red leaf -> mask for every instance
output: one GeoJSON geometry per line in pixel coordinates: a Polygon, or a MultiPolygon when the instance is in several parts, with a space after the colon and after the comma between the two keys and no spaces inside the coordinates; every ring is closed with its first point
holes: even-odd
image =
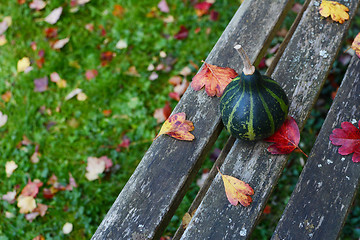
{"type": "Polygon", "coordinates": [[[44,184],[39,180],[34,180],[34,182],[33,182],[29,179],[28,183],[27,184],[23,189],[20,195],[25,196],[29,196],[36,197],[37,193],[38,195],[39,188],[44,184]]]}
{"type": "Polygon", "coordinates": [[[201,17],[202,16],[208,13],[209,10],[212,5],[212,3],[206,2],[202,2],[195,4],[194,8],[195,8],[197,16],[201,17]]]}
{"type": "Polygon", "coordinates": [[[95,69],[90,69],[92,70],[87,70],[85,74],[87,80],[90,80],[94,78],[98,75],[98,71],[95,69]]]}
{"type": "Polygon", "coordinates": [[[180,40],[184,39],[188,37],[188,32],[189,32],[187,28],[185,26],[181,25],[180,28],[179,32],[175,35],[174,34],[174,38],[180,40]]]}
{"type": "Polygon", "coordinates": [[[221,97],[225,88],[237,75],[234,69],[229,68],[219,67],[215,65],[209,64],[205,62],[203,67],[201,71],[196,74],[193,78],[193,81],[191,82],[191,86],[195,91],[199,91],[201,89],[205,86],[206,93],[210,96],[214,96],[221,97]]]}
{"type": "Polygon", "coordinates": [[[180,101],[180,95],[178,93],[174,92],[170,92],[169,95],[169,97],[177,101],[180,101]]]}
{"type": "Polygon", "coordinates": [[[217,21],[219,18],[219,13],[217,11],[213,10],[211,10],[210,15],[210,20],[215,21],[217,21]]]}
{"type": "MultiPolygon", "coordinates": [[[[341,128],[337,128],[333,130],[331,136],[330,134],[330,139],[333,145],[342,146],[338,149],[338,153],[342,155],[348,155],[352,153],[354,153],[352,160],[354,162],[360,162],[360,130],[353,125],[352,123],[348,122],[344,122],[342,123],[341,124],[341,128]]],[[[359,129],[360,127],[360,119],[358,123],[359,129]]]]}
{"type": "Polygon", "coordinates": [[[300,140],[300,134],[298,126],[296,122],[292,117],[288,117],[283,124],[280,129],[271,136],[265,139],[264,140],[268,142],[272,142],[275,144],[270,145],[267,150],[271,153],[274,154],[288,154],[292,152],[293,150],[298,149],[306,156],[307,156],[299,147],[298,145],[300,140]]]}
{"type": "Polygon", "coordinates": [[[110,51],[105,51],[107,52],[102,52],[101,55],[100,60],[101,58],[101,65],[104,66],[105,66],[113,59],[114,53],[110,51]]]}
{"type": "Polygon", "coordinates": [[[46,38],[51,39],[56,38],[58,34],[57,30],[59,29],[52,27],[48,27],[50,28],[45,28],[45,30],[44,30],[46,38]]]}

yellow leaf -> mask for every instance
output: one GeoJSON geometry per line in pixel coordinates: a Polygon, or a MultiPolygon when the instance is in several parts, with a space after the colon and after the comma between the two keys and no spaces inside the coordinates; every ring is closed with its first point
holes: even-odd
{"type": "Polygon", "coordinates": [[[195,129],[192,122],[188,120],[184,120],[186,119],[186,114],[183,112],[179,113],[178,113],[171,116],[166,120],[161,128],[159,133],[155,139],[161,135],[166,134],[172,137],[180,140],[191,141],[194,139],[194,135],[193,135],[189,132],[195,129]]]}
{"type": "Polygon", "coordinates": [[[26,70],[30,65],[30,61],[28,57],[24,57],[18,61],[17,66],[17,72],[22,72],[26,70]]]}
{"type": "Polygon", "coordinates": [[[78,94],[77,95],[77,100],[80,101],[85,101],[87,99],[87,95],[85,93],[81,92],[78,94]]]}
{"type": "Polygon", "coordinates": [[[36,207],[36,202],[34,198],[35,197],[29,196],[25,196],[21,195],[18,197],[18,201],[17,205],[20,209],[19,213],[28,213],[33,211],[36,207]]]}
{"type": "Polygon", "coordinates": [[[360,33],[358,33],[353,42],[351,46],[351,48],[355,51],[356,55],[360,58],[360,33]]]}
{"type": "Polygon", "coordinates": [[[347,13],[349,10],[347,7],[337,2],[333,1],[329,1],[323,0],[319,8],[319,12],[323,17],[327,17],[331,16],[332,20],[339,22],[340,24],[344,23],[344,21],[349,19],[349,14],[347,13]]]}
{"type": "Polygon", "coordinates": [[[67,84],[66,80],[62,79],[60,79],[60,80],[56,82],[57,86],[60,88],[64,88],[68,85],[67,84]]]}
{"type": "Polygon", "coordinates": [[[2,46],[6,44],[7,42],[5,35],[0,35],[0,46],[2,46]]]}
{"type": "Polygon", "coordinates": [[[7,177],[10,177],[15,170],[16,168],[17,170],[18,165],[13,161],[9,161],[7,162],[6,162],[5,166],[5,170],[7,177]]]}
{"type": "Polygon", "coordinates": [[[249,206],[252,201],[252,199],[250,196],[254,194],[254,190],[246,183],[234,177],[227,175],[223,175],[218,168],[219,173],[221,174],[225,189],[226,195],[230,203],[235,206],[240,202],[241,205],[246,206],[244,207],[249,206]]]}
{"type": "Polygon", "coordinates": [[[182,225],[184,229],[186,229],[192,218],[192,216],[187,212],[186,212],[182,219],[182,225]]]}

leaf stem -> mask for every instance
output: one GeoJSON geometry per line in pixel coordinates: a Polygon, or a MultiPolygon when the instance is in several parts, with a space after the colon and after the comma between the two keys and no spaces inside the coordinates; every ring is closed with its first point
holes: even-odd
{"type": "Polygon", "coordinates": [[[308,155],[304,152],[303,151],[299,146],[296,146],[296,148],[308,158],[308,155]]]}

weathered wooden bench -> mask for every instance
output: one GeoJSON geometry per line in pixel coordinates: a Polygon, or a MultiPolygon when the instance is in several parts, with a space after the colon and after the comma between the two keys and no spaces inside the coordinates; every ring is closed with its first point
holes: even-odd
{"type": "MultiPolygon", "coordinates": [[[[195,91],[189,88],[173,112],[185,112],[188,119],[194,123],[195,140],[191,142],[181,141],[162,135],[154,141],[94,235],[92,239],[158,239],[166,227],[198,171],[205,157],[223,128],[219,112],[219,99],[208,97],[204,91],[195,91]]],[[[360,61],[355,55],[351,62],[314,146],[311,152],[294,191],[273,235],[273,239],[336,239],[340,233],[359,185],[360,173],[360,165],[352,163],[351,156],[342,156],[337,153],[337,147],[330,144],[329,136],[335,127],[339,128],[342,121],[360,120],[360,61]]],[[[271,155],[265,150],[269,144],[262,141],[252,142],[244,142],[230,137],[214,165],[206,182],[199,192],[188,212],[196,211],[189,225],[185,230],[180,226],[173,239],[244,239],[249,238],[258,221],[270,195],[286,164],[289,155],[271,155]],[[249,207],[233,206],[227,201],[220,176],[214,166],[221,166],[222,172],[240,179],[250,184],[254,189],[253,201],[249,207]]],[[[339,1],[350,9],[350,19],[341,24],[320,17],[318,10],[321,0],[307,1],[293,24],[267,74],[280,83],[285,90],[291,103],[289,115],[293,116],[301,131],[318,96],[359,4],[358,0],[339,1]]],[[[245,0],[205,61],[209,63],[238,70],[242,69],[241,62],[233,47],[235,43],[241,43],[253,62],[260,60],[269,45],[273,36],[292,4],[291,0],[245,0]]]]}

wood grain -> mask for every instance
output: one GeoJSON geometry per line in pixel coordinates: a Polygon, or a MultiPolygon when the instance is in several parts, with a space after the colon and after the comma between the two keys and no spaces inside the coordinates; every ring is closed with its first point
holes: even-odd
{"type": "MultiPolygon", "coordinates": [[[[195,129],[193,133],[196,139],[192,142],[186,142],[173,139],[168,136],[161,136],[155,140],[143,158],[133,174],[98,228],[92,239],[153,239],[159,238],[185,194],[188,187],[198,171],[206,154],[218,136],[223,127],[220,119],[219,108],[219,99],[208,97],[204,91],[195,92],[189,88],[173,112],[185,112],[189,120],[194,123],[195,129]]],[[[238,10],[206,60],[206,62],[220,66],[229,67],[237,70],[242,68],[240,59],[232,47],[237,43],[241,43],[247,51],[251,60],[254,61],[260,57],[260,52],[266,49],[271,40],[270,36],[273,35],[280,22],[284,17],[286,12],[291,6],[291,0],[265,0],[263,1],[245,1],[238,10]]]]}
{"type": "MultiPolygon", "coordinates": [[[[260,141],[254,143],[237,140],[226,158],[222,168],[223,174],[234,176],[250,184],[254,189],[253,203],[249,207],[233,206],[228,203],[219,174],[215,178],[205,197],[196,212],[181,239],[245,239],[249,237],[259,218],[270,194],[276,183],[286,163],[288,156],[284,155],[271,155],[265,150],[269,144],[260,141]]],[[[320,17],[318,10],[321,1],[311,1],[289,43],[274,70],[272,77],[284,87],[291,103],[289,115],[294,116],[301,130],[321,89],[330,68],[339,49],[343,38],[350,24],[350,20],[341,25],[320,17]]],[[[354,0],[341,2],[350,8],[350,18],[353,17],[359,2],[354,0]]]]}
{"type": "Polygon", "coordinates": [[[360,119],[360,61],[358,57],[354,56],[325,121],[315,143],[308,160],[301,174],[295,189],[273,236],[273,239],[336,239],[339,235],[360,183],[360,164],[351,162],[352,154],[347,156],[343,156],[337,153],[339,147],[331,144],[329,138],[334,128],[340,128],[343,121],[353,122],[358,128],[358,123],[360,119]]]}

